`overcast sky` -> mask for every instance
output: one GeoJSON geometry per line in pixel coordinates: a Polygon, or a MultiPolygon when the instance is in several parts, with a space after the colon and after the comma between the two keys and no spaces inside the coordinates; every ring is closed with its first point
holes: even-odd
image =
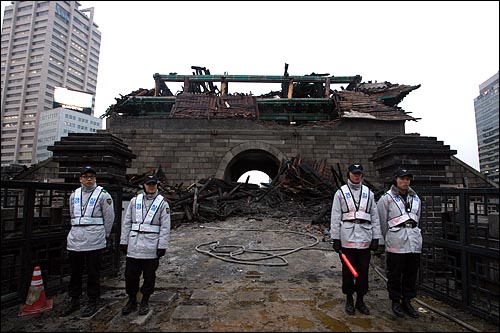
{"type": "MultiPolygon", "coordinates": [[[[400,1],[355,1],[233,2],[119,1],[80,1],[82,8],[95,7],[95,20],[102,34],[95,115],[100,116],[120,97],[140,88],[150,89],[154,87],[153,73],[188,75],[192,74],[191,65],[206,67],[212,74],[249,75],[283,75],[285,62],[289,64],[289,75],[307,75],[313,72],[341,76],[361,75],[364,82],[373,81],[413,85],[421,84],[420,88],[410,93],[399,105],[414,117],[422,119],[417,122],[406,122],[406,132],[435,137],[457,151],[457,157],[473,167],[479,169],[473,100],[479,95],[479,85],[499,71],[499,1],[400,1]]],[[[259,84],[246,85],[231,83],[228,92],[250,92],[260,94],[279,89],[279,85],[259,84]]],[[[173,83],[166,84],[175,94],[181,87],[173,83]]],[[[2,15],[4,6],[9,2],[2,2],[2,15]]]]}

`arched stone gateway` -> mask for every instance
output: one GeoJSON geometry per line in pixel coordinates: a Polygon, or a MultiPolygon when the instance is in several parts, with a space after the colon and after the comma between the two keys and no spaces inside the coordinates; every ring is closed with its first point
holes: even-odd
{"type": "Polygon", "coordinates": [[[383,141],[404,133],[404,122],[418,120],[397,106],[404,97],[421,85],[401,85],[388,82],[378,83],[363,83],[361,75],[345,76],[330,76],[330,74],[290,75],[286,64],[283,76],[269,75],[213,75],[204,67],[193,66],[195,75],[154,74],[155,89],[149,90],[140,89],[122,97],[105,112],[107,133],[118,136],[128,143],[137,158],[128,170],[128,174],[142,174],[158,167],[165,171],[165,178],[172,184],[190,184],[200,179],[210,177],[235,181],[247,171],[260,170],[272,177],[279,173],[279,163],[287,157],[299,156],[306,160],[322,161],[325,165],[345,167],[354,161],[365,165],[367,176],[376,180],[376,171],[370,163],[371,155],[383,141]],[[232,82],[264,84],[271,83],[281,83],[281,90],[257,96],[250,93],[232,92],[232,82]],[[183,91],[174,96],[166,85],[170,82],[184,82],[183,91]]]}
{"type": "Polygon", "coordinates": [[[376,121],[369,119],[345,119],[332,123],[295,127],[242,119],[176,119],[150,116],[146,117],[117,117],[108,119],[107,132],[120,138],[137,157],[133,159],[127,169],[127,174],[143,174],[161,167],[169,184],[182,184],[186,186],[204,178],[214,177],[228,181],[237,181],[246,171],[257,170],[264,172],[272,179],[277,175],[281,161],[298,156],[307,161],[321,161],[329,167],[340,168],[340,172],[344,171],[350,163],[356,162],[364,165],[366,178],[377,188],[383,188],[386,179],[398,163],[407,164],[416,176],[416,182],[426,186],[481,187],[485,185],[484,181],[477,179],[477,172],[468,171],[456,165],[452,157],[456,152],[435,138],[421,137],[417,134],[404,134],[404,121],[376,121]]]}
{"type": "Polygon", "coordinates": [[[227,181],[237,181],[242,175],[248,171],[257,170],[266,173],[270,178],[274,178],[277,174],[279,170],[280,162],[288,158],[285,154],[275,147],[265,142],[257,141],[248,141],[234,147],[225,154],[220,161],[216,174],[216,178],[223,179],[227,181]]]}
{"type": "Polygon", "coordinates": [[[260,170],[272,178],[279,172],[279,164],[284,160],[297,156],[310,161],[324,161],[325,165],[334,166],[338,163],[343,170],[354,161],[365,165],[367,178],[377,180],[376,171],[369,160],[374,152],[383,141],[404,133],[403,121],[384,122],[367,119],[346,119],[338,122],[308,126],[286,126],[273,123],[244,119],[177,119],[154,116],[146,117],[113,117],[107,119],[107,132],[121,138],[131,149],[136,156],[127,171],[128,174],[144,174],[161,166],[167,181],[173,185],[182,183],[186,186],[203,178],[216,177],[220,179],[237,181],[239,177],[247,171],[260,170]]]}

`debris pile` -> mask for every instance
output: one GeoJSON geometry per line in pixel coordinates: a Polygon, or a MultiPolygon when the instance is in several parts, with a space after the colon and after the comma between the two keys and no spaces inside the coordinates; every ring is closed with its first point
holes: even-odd
{"type": "MultiPolygon", "coordinates": [[[[345,183],[340,172],[331,167],[329,171],[325,162],[307,161],[298,156],[282,162],[277,176],[269,183],[259,185],[248,183],[249,177],[244,182],[229,182],[213,177],[201,179],[185,188],[180,184],[174,186],[166,184],[163,173],[160,168],[155,172],[159,180],[159,191],[169,203],[172,213],[172,224],[173,228],[184,222],[196,222],[205,223],[218,220],[224,220],[230,216],[250,216],[254,218],[269,217],[277,218],[284,217],[295,217],[308,218],[312,224],[326,224],[330,222],[331,205],[335,191],[345,183]]],[[[141,183],[141,178],[135,177],[136,184],[141,183]]],[[[365,184],[373,189],[370,183],[364,180],[365,184]]]]}
{"type": "Polygon", "coordinates": [[[363,82],[360,75],[340,77],[325,73],[319,74],[314,72],[303,76],[289,76],[287,63],[283,76],[264,75],[212,75],[206,67],[192,66],[193,75],[179,75],[173,72],[167,75],[155,74],[155,89],[139,89],[116,99],[116,104],[110,106],[102,117],[157,116],[172,118],[242,118],[269,122],[273,121],[289,125],[313,125],[318,122],[331,123],[343,118],[365,118],[388,121],[401,120],[418,121],[397,105],[413,90],[418,89],[421,85],[405,85],[393,84],[386,81],[381,83],[363,82]],[[229,82],[264,83],[281,83],[281,90],[255,96],[251,93],[229,92],[229,82]],[[184,82],[182,89],[174,95],[165,82],[184,82]],[[347,84],[346,89],[342,85],[340,90],[331,89],[331,85],[347,84]],[[213,83],[219,81],[220,89],[213,83]]]}

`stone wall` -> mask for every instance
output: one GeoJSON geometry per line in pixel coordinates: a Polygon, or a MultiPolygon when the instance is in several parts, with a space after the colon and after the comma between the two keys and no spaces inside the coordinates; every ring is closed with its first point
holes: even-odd
{"type": "Polygon", "coordinates": [[[278,125],[274,123],[242,119],[175,119],[148,116],[150,117],[119,117],[107,119],[107,132],[121,138],[138,158],[133,160],[127,174],[143,174],[161,166],[170,184],[188,184],[200,179],[209,177],[228,178],[224,171],[237,154],[249,150],[262,150],[271,154],[279,161],[300,155],[304,160],[325,161],[327,165],[335,167],[339,163],[342,173],[350,163],[362,163],[365,168],[365,177],[377,185],[377,174],[370,160],[373,153],[381,143],[394,136],[404,134],[404,121],[376,121],[365,119],[346,119],[324,124],[311,125],[300,127],[278,125]]]}
{"type": "Polygon", "coordinates": [[[448,187],[449,188],[484,188],[495,187],[494,183],[490,181],[486,177],[476,170],[454,156],[457,152],[434,137],[421,136],[414,133],[395,136],[387,141],[382,143],[373,154],[372,161],[381,181],[383,181],[385,188],[389,188],[394,179],[394,172],[398,166],[402,165],[413,174],[412,187],[416,189],[448,187]]]}
{"type": "Polygon", "coordinates": [[[457,184],[456,188],[497,188],[500,186],[498,184],[490,180],[486,176],[459,159],[452,156],[451,158],[452,164],[446,168],[446,176],[450,184],[457,184]]]}
{"type": "Polygon", "coordinates": [[[126,175],[140,175],[153,172],[160,167],[169,185],[182,185],[186,187],[197,180],[213,176],[221,179],[232,180],[247,167],[254,167],[239,157],[246,152],[260,152],[260,168],[249,169],[263,171],[273,178],[278,173],[280,162],[296,157],[309,161],[319,162],[326,166],[324,176],[331,176],[330,168],[335,168],[345,180],[345,170],[350,163],[362,163],[365,168],[365,179],[379,189],[388,188],[396,164],[405,163],[417,176],[413,185],[417,187],[482,188],[498,188],[498,184],[494,183],[475,169],[453,156],[457,152],[434,137],[422,137],[418,134],[404,134],[404,125],[400,122],[375,121],[366,119],[346,119],[325,124],[309,125],[305,127],[281,126],[276,124],[243,119],[182,119],[143,117],[107,118],[107,129],[95,134],[72,134],[60,142],[54,144],[56,158],[43,161],[7,179],[32,180],[52,182],[77,182],[78,172],[83,164],[92,164],[99,168],[101,176],[99,182],[124,183],[126,175]]]}

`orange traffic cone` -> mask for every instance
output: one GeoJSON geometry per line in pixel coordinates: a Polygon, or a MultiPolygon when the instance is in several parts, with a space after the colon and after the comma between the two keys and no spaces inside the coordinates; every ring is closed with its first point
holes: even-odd
{"type": "Polygon", "coordinates": [[[33,314],[37,314],[46,311],[51,310],[53,306],[53,299],[48,300],[46,299],[41,271],[39,266],[35,266],[34,270],[31,283],[26,301],[26,304],[21,306],[19,310],[18,316],[23,316],[33,314]]]}

